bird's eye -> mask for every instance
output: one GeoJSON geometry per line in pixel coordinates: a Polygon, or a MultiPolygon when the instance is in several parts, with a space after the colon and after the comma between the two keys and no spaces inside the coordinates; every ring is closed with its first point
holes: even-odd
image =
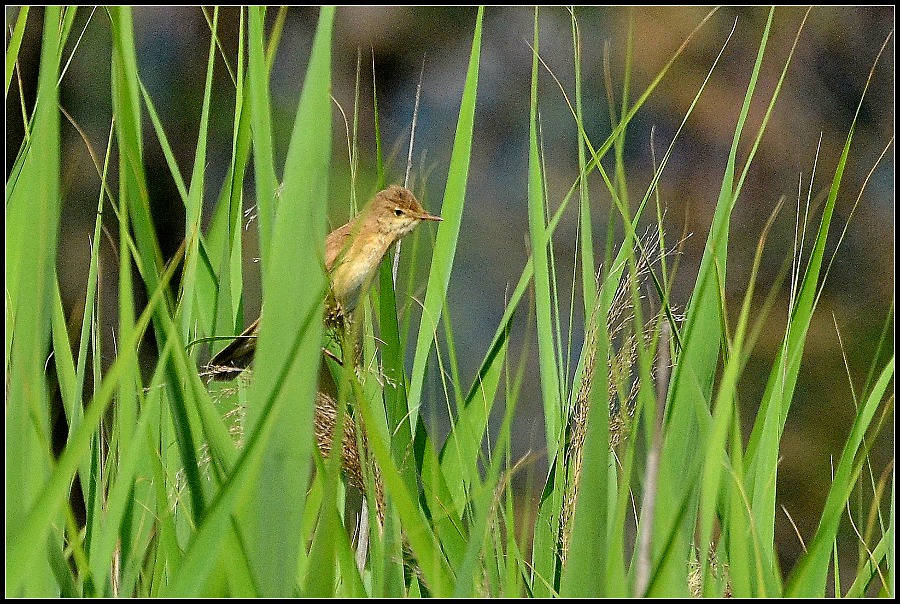
{"type": "Polygon", "coordinates": [[[395,208],[394,212],[395,216],[400,217],[404,215],[404,210],[400,208],[395,208]]]}

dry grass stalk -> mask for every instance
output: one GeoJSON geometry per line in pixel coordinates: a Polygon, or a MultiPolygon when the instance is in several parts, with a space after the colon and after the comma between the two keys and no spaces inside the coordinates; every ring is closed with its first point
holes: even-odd
{"type": "MultiPolygon", "coordinates": [[[[627,436],[628,419],[633,412],[633,404],[639,388],[639,381],[632,378],[640,339],[642,345],[647,346],[652,336],[655,319],[648,322],[641,334],[627,333],[627,328],[634,320],[630,271],[625,270],[622,275],[611,304],[606,325],[610,342],[615,342],[615,338],[621,338],[618,349],[608,360],[609,379],[608,388],[610,435],[610,448],[614,447],[627,436]]],[[[596,347],[599,325],[598,318],[599,303],[594,309],[584,346],[587,355],[584,365],[581,382],[567,424],[568,440],[565,451],[568,473],[560,517],[558,545],[562,564],[565,564],[582,469],[583,448],[592,387],[596,365],[596,347]]],[[[649,274],[650,267],[664,255],[659,246],[658,234],[654,231],[649,231],[642,241],[644,252],[637,257],[636,276],[639,283],[649,274]]]]}
{"type": "MultiPolygon", "coordinates": [[[[366,474],[372,471],[375,490],[378,519],[383,523],[384,517],[384,497],[382,480],[377,465],[369,455],[366,437],[359,418],[359,426],[349,414],[345,414],[341,444],[341,464],[349,484],[366,494],[366,474]]],[[[323,457],[327,459],[331,454],[338,413],[336,401],[330,396],[320,391],[316,396],[314,423],[314,432],[317,445],[323,457]]]]}

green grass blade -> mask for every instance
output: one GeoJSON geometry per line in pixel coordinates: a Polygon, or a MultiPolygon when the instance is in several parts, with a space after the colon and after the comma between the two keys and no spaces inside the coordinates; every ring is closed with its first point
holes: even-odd
{"type": "MultiPolygon", "coordinates": [[[[304,595],[311,598],[331,597],[335,595],[337,552],[337,541],[346,541],[346,534],[337,513],[337,497],[341,455],[333,454],[322,467],[317,465],[317,482],[321,480],[323,497],[318,509],[318,521],[312,534],[309,555],[303,579],[304,595]]],[[[336,420],[334,431],[333,442],[337,443],[342,442],[345,416],[341,413],[336,420]]],[[[343,403],[339,403],[339,408],[343,408],[343,403]]]]}
{"type": "Polygon", "coordinates": [[[459,112],[459,117],[441,211],[443,221],[438,228],[422,315],[418,332],[408,401],[411,424],[415,419],[420,405],[426,365],[444,304],[456,250],[465,198],[472,144],[481,44],[483,8],[479,8],[463,95],[459,112]]]}
{"type": "Polygon", "coordinates": [[[772,543],[774,535],[775,495],[779,443],[793,396],[807,335],[817,303],[820,290],[820,275],[825,252],[825,247],[843,174],[847,163],[854,131],[871,77],[870,73],[833,178],[812,251],[790,315],[787,332],[772,367],[759,412],[748,443],[745,461],[747,474],[752,490],[753,508],[757,524],[767,530],[766,543],[772,543]]]}
{"type": "MultiPolygon", "coordinates": [[[[207,593],[206,586],[221,555],[227,553],[230,559],[234,552],[224,550],[227,541],[222,537],[235,528],[236,512],[240,502],[251,495],[251,488],[255,486],[263,463],[264,443],[271,438],[275,415],[270,413],[274,399],[267,402],[262,417],[255,430],[249,433],[247,441],[236,461],[229,476],[210,504],[202,523],[193,534],[184,555],[171,572],[171,576],[161,595],[165,597],[195,597],[207,593]]],[[[243,559],[229,560],[230,564],[252,563],[244,529],[238,533],[243,559]]],[[[254,583],[257,594],[267,589],[254,583]]],[[[288,580],[294,575],[290,572],[288,580]]]]}
{"type": "Polygon", "coordinates": [[[22,6],[19,10],[14,28],[12,34],[9,39],[6,57],[6,96],[8,96],[12,78],[16,63],[18,59],[20,49],[29,10],[29,6],[22,6]]]}
{"type": "Polygon", "coordinates": [[[188,202],[189,194],[173,151],[169,142],[169,138],[165,133],[164,127],[149,93],[144,86],[142,82],[139,82],[143,101],[147,109],[150,119],[158,140],[162,148],[163,156],[166,161],[175,186],[178,191],[182,201],[186,206],[188,202]]]}
{"type": "MultiPolygon", "coordinates": [[[[766,238],[778,211],[770,216],[760,237],[733,341],[731,342],[720,380],[713,410],[711,429],[703,458],[699,501],[700,573],[704,580],[703,589],[710,589],[707,573],[710,557],[709,547],[712,542],[713,523],[720,508],[719,500],[721,486],[729,464],[727,452],[728,433],[734,426],[734,419],[738,414],[737,403],[738,379],[749,352],[745,347],[754,289],[766,238]]],[[[743,484],[738,482],[729,491],[743,488],[743,484]]],[[[742,568],[747,568],[748,560],[742,568]]]]}
{"type": "MultiPolygon", "coordinates": [[[[90,260],[85,296],[84,312],[82,317],[80,335],[78,341],[78,353],[76,369],[76,391],[78,400],[83,401],[85,376],[87,365],[88,347],[98,286],[100,246],[102,231],[102,222],[104,203],[104,196],[107,190],[107,177],[110,159],[112,155],[113,136],[114,132],[111,126],[103,167],[99,172],[101,183],[93,235],[91,239],[90,260]]],[[[69,417],[70,433],[77,421],[76,417],[69,417]]],[[[81,413],[79,404],[78,417],[81,413]]]]}
{"type": "Polygon", "coordinates": [[[264,275],[267,271],[275,211],[274,202],[278,184],[275,171],[273,153],[272,124],[268,70],[265,59],[263,38],[265,9],[260,7],[249,8],[248,21],[249,51],[248,68],[250,119],[253,136],[253,151],[260,239],[261,269],[264,275]]]}
{"type": "Polygon", "coordinates": [[[893,355],[885,366],[867,398],[858,411],[837,467],[832,485],[825,503],[823,514],[819,526],[811,543],[792,573],[786,587],[786,594],[790,597],[824,597],[832,547],[836,539],[839,523],[863,465],[864,460],[857,457],[860,446],[874,416],[884,397],[889,395],[888,388],[894,377],[894,360],[893,355]]]}
{"type": "Polygon", "coordinates": [[[562,404],[559,380],[559,369],[556,363],[556,344],[552,327],[549,265],[547,251],[550,241],[546,231],[546,224],[543,179],[538,153],[537,93],[538,75],[538,15],[535,9],[531,91],[528,182],[528,201],[529,229],[534,269],[538,346],[547,451],[556,451],[562,424],[562,404]]]}
{"type": "Polygon", "coordinates": [[[407,379],[404,366],[404,349],[402,345],[397,314],[396,297],[391,267],[392,261],[388,253],[379,267],[379,320],[380,336],[383,342],[380,348],[385,382],[383,393],[387,426],[392,438],[391,450],[409,489],[413,489],[416,483],[415,468],[411,465],[403,462],[408,459],[412,444],[412,431],[409,419],[407,396],[407,379]]]}
{"type": "MultiPolygon", "coordinates": [[[[182,289],[188,288],[180,297],[180,312],[182,313],[183,337],[187,342],[194,338],[187,326],[194,322],[203,334],[213,333],[213,323],[219,284],[209,257],[209,247],[199,228],[200,212],[203,204],[194,199],[197,195],[197,185],[192,182],[190,194],[186,186],[162,123],[147,90],[141,82],[141,90],[143,99],[175,185],[185,206],[188,221],[186,239],[189,248],[196,248],[193,254],[196,259],[186,263],[185,276],[189,270],[193,275],[182,278],[182,289]],[[187,311],[186,299],[194,299],[193,311],[197,313],[191,321],[183,314],[187,311]]],[[[197,173],[197,161],[200,155],[205,155],[206,126],[204,122],[208,119],[208,108],[206,108],[201,119],[201,140],[198,144],[195,160],[194,179],[204,179],[197,173]]],[[[208,98],[210,81],[208,78],[207,93],[208,98]]],[[[233,324],[228,332],[233,331],[233,324]]]]}
{"type": "MultiPolygon", "coordinates": [[[[240,15],[237,78],[231,160],[206,237],[213,267],[212,271],[216,278],[216,286],[213,294],[206,298],[213,297],[211,324],[208,333],[213,336],[242,332],[243,324],[240,312],[243,288],[241,269],[243,199],[242,194],[251,141],[250,120],[245,62],[245,12],[242,8],[240,15]]],[[[212,345],[211,351],[213,355],[228,344],[225,340],[212,345]]]]}
{"type": "MultiPolygon", "coordinates": [[[[120,202],[129,212],[135,240],[139,273],[144,280],[148,291],[155,291],[158,287],[163,261],[150,212],[148,191],[143,160],[143,146],[140,104],[140,91],[132,16],[129,7],[115,7],[110,10],[113,47],[113,109],[116,117],[120,159],[119,177],[120,183],[120,202]]],[[[168,307],[172,306],[167,292],[166,300],[168,307]]]]}
{"type": "MultiPolygon", "coordinates": [[[[392,441],[391,450],[408,489],[412,491],[416,488],[416,468],[405,461],[411,458],[410,454],[413,444],[408,402],[408,381],[405,368],[405,338],[401,337],[396,300],[395,282],[392,267],[393,259],[391,254],[386,254],[379,267],[379,283],[377,316],[382,343],[380,347],[382,367],[385,383],[382,391],[387,429],[392,441]]],[[[374,79],[375,69],[373,64],[372,98],[374,117],[376,179],[378,191],[384,189],[387,185],[385,177],[378,106],[377,83],[374,79]]],[[[351,211],[354,211],[355,199],[351,197],[351,211]]],[[[374,354],[374,350],[366,350],[367,355],[374,354]]]]}
{"type": "MultiPolygon", "coordinates": [[[[511,324],[520,302],[532,280],[534,273],[532,258],[530,256],[510,297],[496,332],[474,380],[466,396],[464,407],[450,432],[440,454],[442,468],[447,472],[447,483],[453,494],[453,500],[457,506],[462,505],[468,484],[480,479],[471,467],[479,453],[457,445],[461,442],[481,442],[481,438],[475,439],[473,434],[456,435],[457,430],[473,430],[476,434],[483,434],[485,429],[490,407],[485,407],[482,403],[491,400],[490,393],[493,389],[491,374],[499,369],[498,363],[504,358],[511,324]],[[468,472],[459,473],[461,469],[455,465],[471,468],[468,472]]],[[[556,212],[547,227],[548,237],[552,235],[560,221],[567,206],[565,201],[556,212]]]]}
{"type": "MultiPolygon", "coordinates": [[[[567,597],[606,597],[607,577],[610,529],[609,524],[610,483],[607,469],[610,465],[610,430],[608,394],[608,359],[610,345],[606,329],[600,327],[597,331],[594,374],[590,387],[590,405],[587,413],[585,434],[582,452],[582,471],[579,483],[571,536],[569,543],[565,566],[562,573],[560,595],[567,597]]],[[[604,326],[610,309],[601,307],[595,315],[599,325],[604,326]]]]}
{"type": "MultiPolygon", "coordinates": [[[[159,421],[161,399],[160,390],[156,389],[155,394],[146,398],[140,412],[131,440],[124,443],[118,462],[115,480],[107,494],[100,531],[91,545],[91,578],[96,586],[103,586],[107,583],[112,566],[110,562],[120,536],[119,529],[128,508],[134,504],[134,488],[140,488],[141,483],[148,486],[148,482],[137,479],[139,459],[147,460],[146,450],[151,421],[159,421]]],[[[142,507],[136,513],[147,514],[154,508],[142,507]]],[[[126,552],[132,550],[130,541],[124,541],[126,552]]],[[[143,518],[143,524],[149,529],[148,518],[143,518]]],[[[126,557],[125,564],[134,560],[134,556],[126,557]]],[[[131,593],[129,590],[120,593],[131,593]]],[[[143,557],[141,552],[137,557],[143,557]]],[[[164,354],[163,359],[168,355],[164,354]]]]}
{"type": "MultiPolygon", "coordinates": [[[[491,519],[496,513],[498,486],[501,479],[501,470],[507,463],[508,455],[498,454],[492,458],[483,484],[474,489],[473,504],[473,521],[469,531],[469,539],[464,557],[458,570],[456,586],[454,592],[454,597],[469,597],[476,595],[488,578],[481,575],[486,571],[477,563],[489,555],[490,550],[486,544],[489,540],[487,533],[491,519]]],[[[517,405],[517,399],[511,399],[504,412],[504,416],[494,451],[508,453],[511,439],[511,426],[517,405]]]]}
{"type": "MultiPolygon", "coordinates": [[[[579,209],[580,231],[580,251],[582,286],[582,294],[585,317],[589,317],[594,307],[597,294],[596,279],[596,271],[594,259],[593,232],[587,179],[579,179],[579,196],[580,204],[579,209]]],[[[583,124],[582,99],[581,54],[581,38],[573,9],[571,15],[573,46],[575,85],[575,116],[577,123],[583,124]]],[[[584,140],[580,135],[577,145],[579,171],[583,174],[588,174],[584,140]]]]}
{"type": "MultiPolygon", "coordinates": [[[[261,414],[273,396],[275,400],[268,412],[278,419],[264,444],[261,474],[253,476],[252,501],[243,514],[253,573],[263,596],[289,596],[294,593],[295,573],[301,542],[301,525],[312,444],[313,406],[321,354],[323,300],[327,285],[323,264],[329,165],[331,153],[331,121],[322,117],[331,115],[331,42],[334,8],[322,8],[285,165],[283,198],[275,214],[270,247],[263,249],[263,281],[266,308],[261,322],[246,427],[252,432],[264,418],[261,414]],[[297,317],[316,317],[305,327],[298,325],[297,317]]],[[[252,111],[268,113],[253,100],[252,111]]],[[[260,48],[254,54],[259,61],[260,48]]]]}
{"type": "Polygon", "coordinates": [[[195,300],[199,269],[201,242],[201,225],[206,163],[206,151],[213,76],[216,52],[216,40],[219,12],[217,6],[214,10],[206,77],[198,137],[190,186],[186,202],[185,238],[186,242],[184,275],[182,281],[182,292],[180,298],[181,329],[184,341],[190,341],[195,328],[194,321],[195,308],[212,308],[214,300],[195,300]]]}
{"type": "Polygon", "coordinates": [[[719,357],[722,323],[720,315],[719,284],[725,281],[729,223],[734,203],[734,179],[737,149],[754,91],[769,34],[773,13],[770,11],[734,135],[710,232],[682,332],[682,348],[674,369],[670,386],[666,422],[667,433],[660,461],[658,504],[654,521],[653,558],[661,562],[657,579],[651,585],[650,594],[686,593],[687,586],[684,567],[694,525],[697,490],[701,458],[697,453],[698,438],[705,437],[704,425],[708,422],[713,380],[719,357]],[[679,517],[681,525],[672,522],[679,517]]]}
{"type": "Polygon", "coordinates": [[[498,332],[498,337],[492,343],[478,372],[477,377],[456,418],[439,455],[441,465],[441,469],[451,493],[456,513],[462,515],[467,499],[467,491],[473,484],[478,485],[481,481],[477,462],[481,451],[481,445],[500,382],[501,372],[506,362],[511,322],[514,316],[514,310],[521,296],[521,292],[508,307],[498,332]]]}
{"type": "Polygon", "coordinates": [[[860,598],[865,597],[867,588],[870,582],[878,576],[878,567],[885,561],[892,561],[889,557],[892,547],[892,535],[889,531],[878,543],[872,550],[859,574],[849,588],[845,596],[851,598],[860,598]]]}
{"type": "MultiPolygon", "coordinates": [[[[550,468],[539,506],[537,522],[534,528],[534,541],[530,589],[535,596],[544,597],[555,593],[558,588],[557,573],[559,560],[557,552],[559,523],[559,512],[561,508],[565,471],[561,463],[557,463],[557,451],[548,453],[550,468]]],[[[534,266],[533,257],[529,257],[506,312],[511,313],[518,301],[534,277],[534,266]]],[[[545,237],[549,239],[555,231],[571,198],[569,193],[563,200],[547,227],[545,237]]],[[[494,341],[496,343],[501,333],[499,329],[494,341]]]]}
{"type": "MultiPolygon", "coordinates": [[[[359,406],[373,456],[381,470],[386,492],[393,502],[392,507],[398,514],[406,537],[432,595],[442,598],[452,591],[454,583],[451,569],[430,524],[424,516],[422,507],[418,504],[415,492],[410,491],[393,461],[388,437],[371,427],[378,426],[377,417],[354,381],[355,394],[357,401],[363,401],[359,406]]],[[[423,469],[423,474],[428,472],[423,469]]]]}
{"type": "Polygon", "coordinates": [[[60,394],[68,422],[77,413],[76,408],[81,406],[80,398],[76,397],[77,383],[75,361],[73,355],[60,292],[59,288],[58,279],[54,278],[54,283],[51,310],[51,330],[52,352],[60,394]]]}
{"type": "MultiPolygon", "coordinates": [[[[164,595],[190,597],[208,593],[206,589],[207,583],[213,578],[220,553],[228,564],[246,564],[252,580],[252,592],[256,594],[272,586],[260,586],[255,566],[261,558],[250,549],[253,536],[247,532],[255,523],[265,519],[266,510],[246,509],[260,483],[264,461],[278,421],[283,421],[275,411],[276,403],[281,404],[282,390],[289,367],[284,365],[281,376],[277,376],[275,390],[260,403],[260,408],[256,410],[258,418],[253,427],[244,429],[245,446],[236,454],[221,485],[204,516],[203,522],[192,535],[184,557],[179,564],[164,595]],[[235,529],[240,546],[239,558],[234,561],[235,551],[225,550],[222,535],[235,529]]],[[[295,354],[302,338],[317,321],[320,315],[309,314],[300,321],[297,337],[288,349],[291,354],[295,354]]],[[[281,580],[292,584],[294,565],[281,580]]],[[[297,507],[298,516],[302,516],[303,508],[297,507]]]]}
{"type": "MultiPolygon", "coordinates": [[[[7,558],[7,595],[32,597],[59,595],[48,558],[35,556],[48,545],[49,516],[46,524],[32,519],[35,512],[41,512],[41,494],[51,472],[49,408],[43,370],[49,345],[53,288],[60,216],[60,116],[58,108],[58,49],[61,43],[58,30],[60,15],[59,7],[48,7],[45,14],[38,81],[38,97],[34,113],[31,141],[22,170],[22,177],[8,197],[6,215],[8,232],[6,241],[7,275],[7,385],[6,437],[8,443],[15,443],[15,455],[6,455],[6,491],[17,495],[6,502],[7,549],[32,550],[18,560],[7,558]],[[24,534],[35,530],[39,538],[31,540],[24,534]]],[[[66,496],[60,493],[53,501],[58,506],[52,518],[62,526],[61,506],[66,496]]]]}
{"type": "MultiPolygon", "coordinates": [[[[464,405],[449,434],[439,455],[441,470],[437,477],[446,477],[446,483],[442,479],[440,485],[431,485],[431,490],[448,495],[459,515],[468,501],[468,493],[471,485],[480,483],[481,479],[475,464],[480,452],[480,444],[487,425],[490,407],[485,404],[493,399],[491,392],[496,388],[492,375],[500,369],[499,364],[506,355],[510,327],[516,311],[533,277],[533,258],[529,258],[510,298],[503,316],[475,379],[466,396],[464,405]]],[[[567,204],[564,202],[553,216],[547,228],[548,236],[554,232],[562,217],[567,204]]],[[[423,463],[423,475],[429,475],[425,470],[427,465],[423,463]]],[[[434,501],[444,501],[439,496],[434,501]]],[[[446,501],[441,507],[446,510],[446,501]]],[[[508,401],[516,398],[508,396],[508,401]]]]}
{"type": "MultiPolygon", "coordinates": [[[[126,6],[110,9],[113,39],[113,107],[116,117],[120,159],[119,175],[120,187],[118,214],[122,247],[120,255],[119,298],[120,340],[129,340],[133,325],[134,304],[130,286],[132,259],[148,291],[154,292],[160,289],[161,253],[149,206],[148,190],[143,162],[143,146],[140,105],[140,91],[132,14],[126,6]]],[[[197,446],[201,431],[192,393],[186,393],[176,365],[171,365],[167,373],[167,385],[170,389],[175,433],[190,493],[190,513],[195,523],[203,517],[206,497],[197,464],[197,446]]],[[[141,382],[136,366],[131,369],[132,376],[122,381],[115,416],[119,437],[127,442],[137,420],[136,401],[132,393],[141,382]]],[[[156,340],[161,348],[171,334],[169,327],[173,306],[168,289],[162,289],[163,305],[153,316],[156,340]]],[[[179,359],[177,352],[172,358],[179,359]]]]}
{"type": "MultiPolygon", "coordinates": [[[[72,478],[82,460],[90,454],[99,425],[123,378],[127,376],[136,362],[138,345],[150,322],[157,305],[163,301],[162,288],[153,292],[147,306],[138,318],[128,340],[121,342],[120,354],[106,373],[102,381],[98,378],[95,383],[101,384],[85,411],[83,420],[70,436],[52,471],[46,480],[41,480],[40,490],[27,516],[18,525],[18,531],[9,536],[7,553],[8,586],[15,587],[20,586],[24,578],[35,570],[35,558],[40,550],[33,545],[45,540],[51,525],[68,501],[68,494],[72,478]]],[[[173,275],[172,267],[162,277],[161,284],[166,285],[173,275]]]]}
{"type": "Polygon", "coordinates": [[[839,249],[876,168],[868,174],[840,237],[833,234],[841,189],[854,173],[850,148],[865,145],[863,99],[850,124],[837,167],[827,176],[820,217],[799,246],[805,266],[787,257],[763,301],[755,281],[772,221],[765,225],[749,277],[740,281],[741,308],[733,308],[727,252],[742,253],[729,231],[777,118],[775,108],[809,15],[769,10],[767,22],[743,16],[736,26],[761,33],[733,142],[719,169],[721,191],[685,322],[669,301],[679,260],[669,267],[663,229],[670,165],[721,59],[716,58],[641,196],[635,194],[641,168],[629,150],[646,138],[634,124],[649,105],[679,99],[686,81],[666,83],[703,27],[713,22],[714,8],[637,92],[638,63],[661,58],[643,49],[634,36],[646,16],[575,7],[554,15],[570,22],[567,62],[556,55],[539,56],[538,31],[552,15],[534,13],[527,172],[511,196],[527,201],[528,247],[517,282],[488,347],[480,352],[459,345],[454,324],[465,311],[447,306],[471,170],[474,170],[477,85],[486,83],[481,54],[497,43],[484,28],[483,8],[474,24],[443,201],[429,193],[425,165],[414,191],[446,223],[421,228],[403,246],[407,262],[396,291],[390,257],[362,307],[360,365],[327,362],[365,439],[360,441],[368,533],[355,539],[358,494],[339,454],[322,458],[312,439],[316,378],[321,377],[322,301],[328,285],[321,263],[329,196],[350,190],[350,214],[356,213],[356,194],[385,187],[384,159],[375,94],[375,157],[368,162],[360,137],[358,74],[352,123],[345,117],[349,164],[335,169],[333,156],[334,107],[348,91],[331,65],[341,44],[335,8],[322,8],[284,170],[276,159],[280,111],[269,97],[275,58],[288,10],[248,7],[228,14],[236,36],[221,36],[225,13],[200,9],[211,37],[192,60],[207,69],[188,95],[197,102],[197,127],[182,142],[196,146],[189,174],[181,172],[168,116],[159,113],[139,75],[138,41],[146,14],[122,6],[90,11],[49,6],[35,15],[27,6],[8,9],[7,108],[22,115],[24,135],[7,175],[7,594],[20,597],[894,596],[894,483],[890,463],[881,473],[882,436],[893,413],[892,300],[861,389],[854,375],[860,359],[850,347],[844,359],[857,415],[838,458],[815,535],[803,535],[805,549],[787,577],[775,545],[781,440],[839,249]],[[231,383],[203,384],[196,365],[244,327],[244,208],[251,208],[258,229],[264,304],[262,332],[253,374],[231,383]],[[95,133],[60,106],[61,83],[71,86],[106,33],[112,114],[106,162],[93,149],[95,133]],[[145,163],[145,118],[161,150],[185,210],[185,241],[173,258],[163,257],[145,163]],[[787,326],[750,434],[741,406],[785,276],[792,275],[787,326]],[[92,237],[76,238],[81,219],[67,226],[60,211],[78,200],[84,176],[77,159],[61,156],[70,124],[83,140],[101,185],[92,237]],[[523,440],[519,404],[539,396],[547,419],[536,450],[518,456],[523,440]],[[212,188],[205,173],[214,124],[232,123],[231,153],[212,188]],[[577,146],[561,150],[545,144],[548,123],[556,143],[558,110],[569,107],[577,146]],[[444,442],[421,410],[436,402],[450,409],[449,432],[444,442]],[[644,210],[655,197],[658,253],[639,234],[644,210]],[[645,257],[654,263],[647,301],[632,284],[645,257]],[[659,307],[673,330],[658,342],[646,318],[659,307]],[[565,259],[556,232],[564,214],[576,230],[565,244],[577,246],[565,259]],[[615,295],[624,293],[633,320],[607,318],[615,295]],[[216,68],[236,92],[223,102],[213,87],[216,68]],[[576,162],[580,171],[567,192],[552,183],[576,162]],[[37,87],[29,92],[25,56],[39,57],[37,87]],[[522,389],[526,366],[542,373],[540,391],[522,389]],[[420,248],[429,246],[428,289],[422,292],[420,248]],[[604,49],[596,27],[615,26],[616,41],[604,49]],[[203,190],[218,193],[212,216],[204,216],[203,190]],[[762,56],[795,39],[786,60],[762,56]],[[56,231],[76,227],[65,256],[56,231]],[[245,204],[245,179],[252,153],[254,187],[245,204]],[[562,94],[538,88],[547,74],[562,94]],[[677,370],[669,383],[663,346],[677,370]],[[655,473],[651,458],[662,447],[662,464],[655,473]],[[630,417],[606,414],[626,403],[630,417]],[[594,323],[611,325],[595,338],[594,323]]]}

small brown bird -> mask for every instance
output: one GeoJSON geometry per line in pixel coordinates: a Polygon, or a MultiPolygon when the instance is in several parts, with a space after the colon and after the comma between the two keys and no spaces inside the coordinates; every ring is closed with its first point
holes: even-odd
{"type": "MultiPolygon", "coordinates": [[[[373,274],[391,245],[410,232],[423,220],[442,221],[440,217],[427,213],[412,193],[404,187],[393,185],[377,193],[355,218],[327,235],[325,249],[325,268],[329,275],[331,286],[326,302],[326,321],[333,324],[350,315],[355,308],[363,288],[367,287],[373,274]]],[[[231,380],[253,361],[259,324],[258,318],[239,336],[209,361],[212,377],[216,380],[231,380]]]]}

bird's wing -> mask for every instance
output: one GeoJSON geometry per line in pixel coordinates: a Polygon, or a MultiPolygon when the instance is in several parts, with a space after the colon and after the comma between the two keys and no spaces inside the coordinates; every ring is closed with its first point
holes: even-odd
{"type": "Polygon", "coordinates": [[[330,233],[326,239],[325,262],[326,271],[330,272],[339,256],[346,251],[345,248],[349,245],[351,237],[351,223],[346,224],[330,233]]]}

